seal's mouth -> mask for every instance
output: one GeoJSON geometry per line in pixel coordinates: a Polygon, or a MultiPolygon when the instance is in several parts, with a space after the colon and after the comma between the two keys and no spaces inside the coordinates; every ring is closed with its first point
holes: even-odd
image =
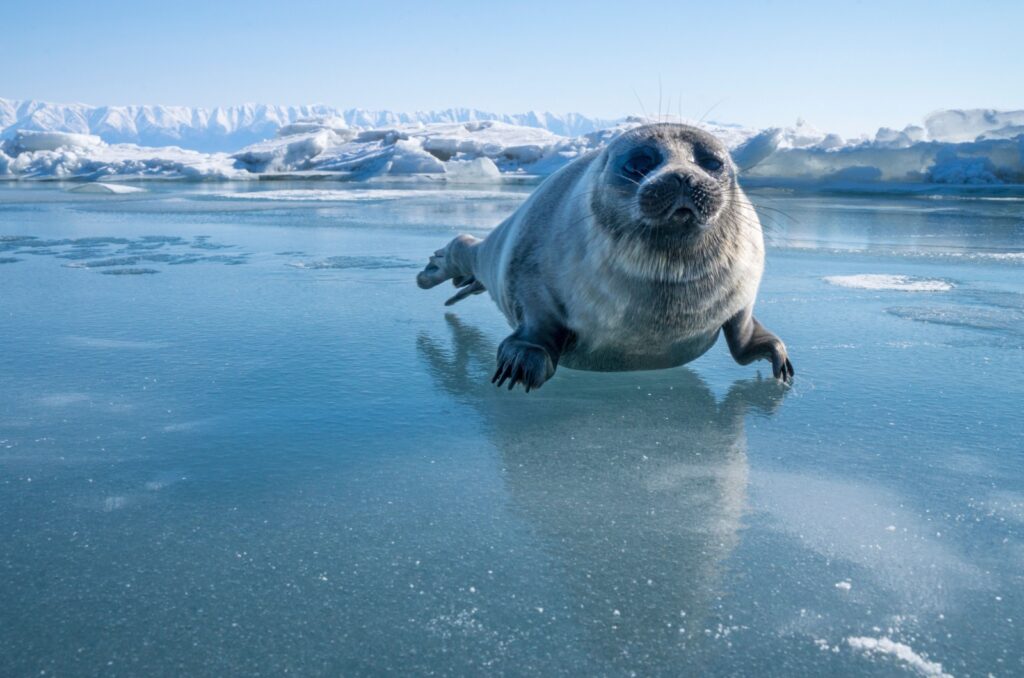
{"type": "Polygon", "coordinates": [[[696,215],[693,209],[683,206],[685,207],[680,207],[672,211],[670,215],[670,220],[679,223],[689,223],[696,220],[696,215]]]}

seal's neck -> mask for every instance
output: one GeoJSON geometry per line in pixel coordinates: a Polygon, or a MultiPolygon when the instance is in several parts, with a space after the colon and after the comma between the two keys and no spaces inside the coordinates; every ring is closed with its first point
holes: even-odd
{"type": "Polygon", "coordinates": [[[653,242],[644,237],[627,235],[616,236],[605,232],[593,232],[591,246],[600,254],[601,268],[637,282],[679,284],[711,278],[720,278],[735,270],[758,264],[763,259],[763,242],[759,224],[754,215],[754,221],[725,214],[716,224],[689,242],[668,246],[653,242]]]}

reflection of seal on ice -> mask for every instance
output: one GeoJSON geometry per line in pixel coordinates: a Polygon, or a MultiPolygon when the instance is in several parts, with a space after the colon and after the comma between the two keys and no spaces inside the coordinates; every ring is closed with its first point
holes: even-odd
{"type": "Polygon", "coordinates": [[[498,348],[498,366],[493,381],[536,389],[552,376],[559,362],[573,368],[605,371],[672,367],[691,361],[710,349],[723,329],[733,357],[743,365],[760,358],[771,360],[775,376],[788,381],[793,373],[784,344],[753,317],[752,308],[763,269],[763,239],[758,218],[735,180],[735,169],[724,146],[710,134],[686,125],[661,124],[639,127],[623,134],[602,150],[576,160],[546,180],[523,205],[484,240],[461,234],[434,255],[416,280],[425,289],[451,279],[460,290],[448,303],[488,290],[515,330],[498,348]]]}
{"type": "MultiPolygon", "coordinates": [[[[530,527],[527,549],[513,537],[502,537],[502,545],[517,544],[516,556],[528,559],[532,547],[544,552],[543,565],[529,585],[545,592],[564,629],[571,629],[572,642],[546,657],[545,675],[704,675],[716,672],[701,663],[723,651],[705,630],[720,620],[720,598],[732,583],[726,566],[740,541],[748,475],[746,417],[771,417],[782,405],[788,391],[773,380],[735,381],[719,399],[699,376],[685,367],[672,375],[671,384],[635,375],[598,375],[576,372],[552,385],[552,393],[514,402],[497,396],[483,384],[495,347],[486,334],[448,315],[451,343],[423,332],[416,343],[422,361],[440,389],[479,413],[481,428],[497,453],[508,507],[530,527]],[[557,582],[548,589],[541,582],[557,582]]],[[[512,610],[526,601],[503,598],[493,604],[512,610]]],[[[519,625],[514,632],[527,638],[527,631],[519,625]]],[[[517,619],[498,614],[491,619],[517,619]]]]}

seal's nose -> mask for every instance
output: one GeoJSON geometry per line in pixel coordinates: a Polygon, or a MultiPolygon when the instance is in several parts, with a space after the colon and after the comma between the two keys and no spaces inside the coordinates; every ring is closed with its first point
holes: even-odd
{"type": "Polygon", "coordinates": [[[695,213],[695,206],[690,195],[692,191],[689,187],[688,179],[682,172],[668,171],[644,185],[638,197],[641,210],[648,218],[660,220],[671,219],[679,208],[687,208],[695,213]]]}

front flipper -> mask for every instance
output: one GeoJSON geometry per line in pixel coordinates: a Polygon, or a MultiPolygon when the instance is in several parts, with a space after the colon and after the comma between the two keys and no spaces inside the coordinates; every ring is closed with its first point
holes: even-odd
{"type": "Polygon", "coordinates": [[[502,342],[497,352],[497,368],[491,382],[500,387],[507,381],[509,391],[518,383],[522,383],[526,392],[540,387],[554,374],[568,335],[567,331],[556,327],[540,330],[521,327],[502,342]]]}
{"type": "Polygon", "coordinates": [[[731,354],[739,364],[744,365],[758,359],[766,359],[772,363],[774,377],[785,383],[791,383],[794,375],[794,369],[790,360],[784,342],[769,331],[754,318],[751,307],[747,307],[725,323],[723,329],[731,354]]]}

